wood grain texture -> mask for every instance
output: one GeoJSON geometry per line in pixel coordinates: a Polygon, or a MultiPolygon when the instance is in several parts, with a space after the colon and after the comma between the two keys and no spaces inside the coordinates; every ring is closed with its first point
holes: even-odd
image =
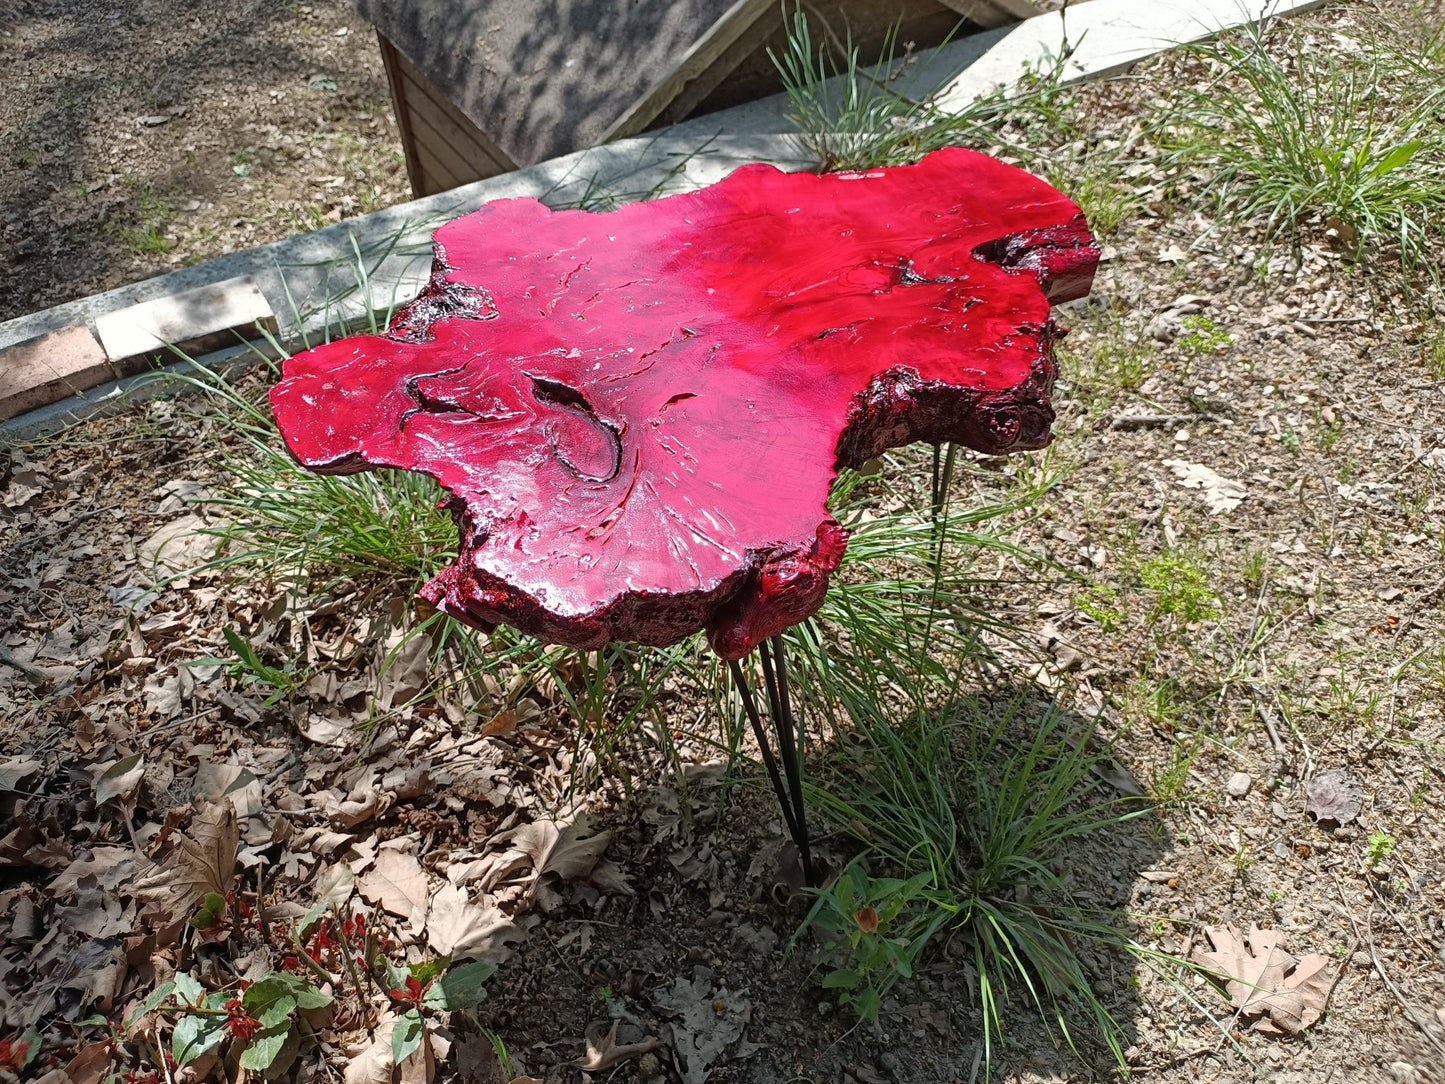
{"type": "Polygon", "coordinates": [[[548,641],[595,649],[613,638],[667,645],[705,628],[717,653],[733,659],[817,609],[847,542],[825,507],[835,472],[912,441],[957,441],[992,454],[1041,447],[1049,440],[1053,376],[1051,303],[1086,295],[1099,254],[1076,205],[1038,179],[982,154],[949,148],[913,166],[820,176],[749,165],[709,188],[603,214],[551,210],[533,199],[501,200],[438,230],[432,282],[380,335],[343,339],[289,358],[270,399],[284,438],[301,464],[333,474],[391,466],[430,473],[447,489],[460,532],[459,558],[422,591],[432,604],[479,628],[506,622],[548,641]]]}

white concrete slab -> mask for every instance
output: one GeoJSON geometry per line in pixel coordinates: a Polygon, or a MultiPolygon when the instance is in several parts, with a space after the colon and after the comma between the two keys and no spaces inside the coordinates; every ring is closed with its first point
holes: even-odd
{"type": "Polygon", "coordinates": [[[1043,58],[1057,58],[1073,48],[1064,70],[1065,82],[1118,75],[1140,60],[1178,45],[1203,40],[1227,29],[1258,22],[1262,18],[1299,13],[1321,6],[1324,0],[1093,0],[1032,18],[1007,29],[991,47],[964,69],[934,101],[940,109],[954,114],[1000,87],[1014,87],[1028,64],[1037,66],[1043,58]]]}

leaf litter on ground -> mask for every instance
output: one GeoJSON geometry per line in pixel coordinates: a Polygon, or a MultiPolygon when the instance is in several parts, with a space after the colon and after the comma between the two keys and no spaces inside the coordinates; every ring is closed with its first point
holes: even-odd
{"type": "Polygon", "coordinates": [[[1247,934],[1232,925],[1206,927],[1204,931],[1214,949],[1210,952],[1196,946],[1193,961],[1211,973],[1222,986],[1238,1016],[1263,1033],[1297,1035],[1315,1024],[1325,1009],[1332,983],[1329,958],[1313,952],[1297,960],[1284,949],[1284,935],[1278,930],[1263,930],[1252,924],[1247,934]]]}

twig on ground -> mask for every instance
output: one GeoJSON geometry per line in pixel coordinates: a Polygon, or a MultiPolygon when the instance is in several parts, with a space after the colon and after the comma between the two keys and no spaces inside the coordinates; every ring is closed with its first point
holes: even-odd
{"type": "Polygon", "coordinates": [[[1376,971],[1384,984],[1399,1005],[1406,1018],[1410,1020],[1440,1054],[1445,1057],[1445,1043],[1436,1037],[1427,1020],[1422,1020],[1416,1013],[1415,1008],[1408,1003],[1398,988],[1388,976],[1375,948],[1372,931],[1373,910],[1366,916],[1366,932],[1368,948],[1376,971]]]}
{"type": "Polygon", "coordinates": [[[162,1044],[158,1026],[153,1026],[152,1031],[155,1043],[155,1049],[163,1055],[157,1059],[160,1062],[167,1084],[175,1084],[169,1063],[164,1054],[164,1048],[162,1044]]]}
{"type": "Polygon", "coordinates": [[[1293,736],[1300,746],[1304,759],[1304,770],[1301,777],[1306,780],[1313,776],[1315,770],[1312,757],[1308,743],[1303,734],[1295,724],[1275,693],[1273,698],[1275,703],[1275,707],[1279,709],[1281,717],[1289,728],[1293,736]]]}
{"type": "Polygon", "coordinates": [[[1139,413],[1122,413],[1111,416],[1109,427],[1116,430],[1130,430],[1167,427],[1174,425],[1181,425],[1197,420],[1205,415],[1190,415],[1139,413]]]}
{"type": "Polygon", "coordinates": [[[16,670],[30,683],[40,689],[51,685],[51,677],[43,670],[19,659],[3,647],[0,647],[0,663],[16,670]]]}
{"type": "Polygon", "coordinates": [[[1276,753],[1282,758],[1287,758],[1287,751],[1273,719],[1271,710],[1268,705],[1264,703],[1258,689],[1251,686],[1251,690],[1255,695],[1257,708],[1267,731],[1272,745],[1276,753]]]}

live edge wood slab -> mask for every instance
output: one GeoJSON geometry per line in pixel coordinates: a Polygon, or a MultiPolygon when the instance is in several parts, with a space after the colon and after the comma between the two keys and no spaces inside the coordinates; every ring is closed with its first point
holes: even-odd
{"type": "Polygon", "coordinates": [[[825,505],[836,471],[913,441],[955,441],[991,454],[1042,447],[1050,439],[1053,325],[1049,306],[1087,294],[1099,254],[1078,207],[1041,180],[979,153],[948,148],[910,166],[820,176],[749,165],[707,189],[601,213],[551,210],[530,198],[495,202],[438,230],[431,284],[377,336],[352,336],[287,359],[270,401],[285,441],[301,465],[330,474],[389,467],[427,472],[445,486],[460,533],[460,556],[421,591],[438,608],[482,630],[505,622],[545,640],[590,649],[616,639],[663,646],[705,628],[718,655],[733,659],[817,610],[848,539],[825,505]]]}

